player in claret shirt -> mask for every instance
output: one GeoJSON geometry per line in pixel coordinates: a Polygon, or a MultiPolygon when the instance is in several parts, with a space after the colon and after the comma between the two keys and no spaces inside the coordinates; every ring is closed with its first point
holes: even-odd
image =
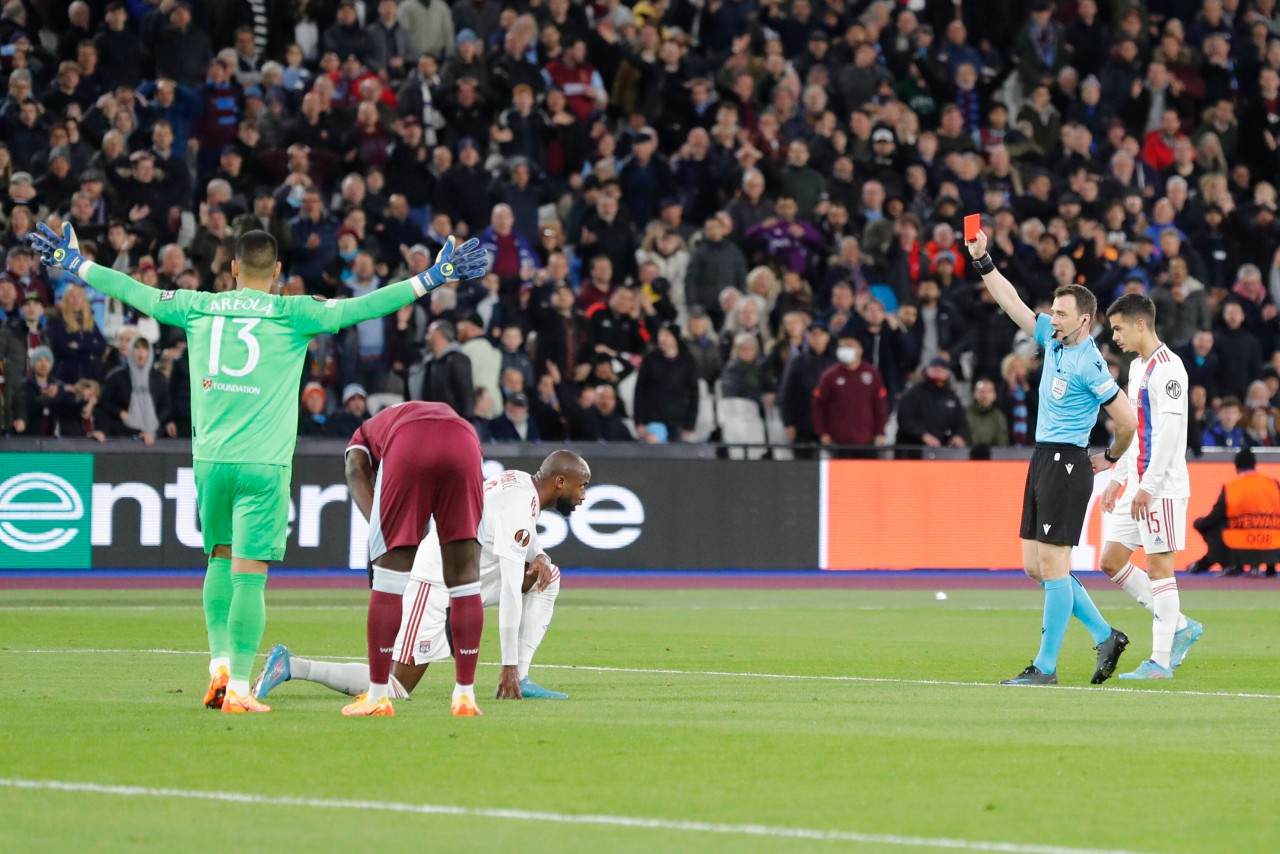
{"type": "Polygon", "coordinates": [[[57,267],[165,324],[182,327],[187,333],[191,371],[192,449],[202,535],[209,560],[203,592],[211,659],[206,706],[233,713],[270,711],[250,695],[251,670],[265,626],[266,564],[284,557],[293,458],[297,431],[297,389],[310,338],[392,313],[450,281],[483,276],[486,258],[476,239],[457,247],[451,237],[432,267],[415,277],[355,299],[336,300],[273,293],[281,271],[275,240],[265,231],[250,231],[237,240],[231,268],[238,289],[225,293],[157,290],[82,257],[70,223],[60,236],[43,224],[28,238],[46,266],[57,267]]]}

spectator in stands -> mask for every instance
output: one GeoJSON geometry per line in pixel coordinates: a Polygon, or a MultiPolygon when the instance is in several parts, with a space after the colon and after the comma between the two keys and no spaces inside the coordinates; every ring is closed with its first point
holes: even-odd
{"type": "Polygon", "coordinates": [[[298,432],[300,436],[315,438],[333,437],[346,438],[332,430],[331,420],[327,414],[327,401],[324,387],[318,382],[310,382],[304,387],[301,398],[302,410],[299,417],[298,432]]]}
{"type": "Polygon", "coordinates": [[[646,354],[639,365],[634,402],[634,416],[640,440],[646,440],[646,425],[657,423],[664,424],[670,441],[690,441],[693,437],[698,415],[699,395],[697,365],[682,344],[677,327],[664,324],[658,332],[657,348],[646,354]]]}
{"type": "Polygon", "coordinates": [[[1202,282],[1189,275],[1187,262],[1183,257],[1169,258],[1167,280],[1152,289],[1150,295],[1156,307],[1157,329],[1160,339],[1174,349],[1188,345],[1196,331],[1209,329],[1211,318],[1206,290],[1202,282]]]}
{"type": "Polygon", "coordinates": [[[506,398],[503,414],[490,421],[490,431],[492,442],[540,442],[541,438],[536,422],[529,418],[529,398],[524,392],[517,392],[506,398]]]}
{"type": "Polygon", "coordinates": [[[350,383],[344,387],[342,395],[342,409],[335,413],[330,420],[329,426],[331,434],[336,437],[345,439],[353,435],[357,428],[371,417],[367,407],[367,394],[363,386],[356,383],[350,383]]]}
{"type": "Polygon", "coordinates": [[[25,408],[27,420],[25,435],[46,437],[59,435],[59,420],[75,409],[75,396],[57,378],[54,372],[54,358],[48,347],[40,346],[33,350],[30,357],[31,375],[25,380],[25,408]]]}
{"type": "Polygon", "coordinates": [[[1030,366],[1026,357],[1012,353],[1005,357],[1000,366],[1001,385],[997,399],[997,405],[1005,416],[1009,429],[1011,445],[1018,447],[1028,447],[1034,443],[1038,410],[1038,392],[1030,377],[1030,366]]]}
{"type": "MultiPolygon", "coordinates": [[[[27,351],[22,340],[8,323],[0,322],[0,435],[20,434],[26,431],[27,398],[24,380],[27,373],[27,351]]],[[[0,279],[0,290],[6,283],[0,279]]]]}
{"type": "Polygon", "coordinates": [[[1239,300],[1233,299],[1224,304],[1220,324],[1215,328],[1213,336],[1213,348],[1219,358],[1219,374],[1216,385],[1216,391],[1221,394],[1241,398],[1245,395],[1249,381],[1260,375],[1262,364],[1262,353],[1258,338],[1245,328],[1245,312],[1239,300]]]}
{"type": "Polygon", "coordinates": [[[821,322],[811,322],[806,331],[804,348],[788,362],[777,397],[782,419],[789,441],[804,444],[815,443],[820,439],[814,427],[813,412],[813,398],[820,379],[827,370],[837,364],[836,356],[831,351],[831,334],[821,322]]]}
{"type": "Polygon", "coordinates": [[[698,377],[711,386],[719,379],[723,366],[720,343],[714,333],[707,310],[700,306],[695,306],[691,309],[686,326],[684,347],[694,361],[697,368],[698,377]]]}
{"type": "Polygon", "coordinates": [[[57,434],[65,438],[90,438],[103,444],[107,438],[99,423],[101,419],[97,409],[101,394],[100,383],[91,379],[81,379],[68,389],[74,400],[74,404],[66,409],[59,421],[57,434]]]}
{"type": "Polygon", "coordinates": [[[889,414],[888,396],[878,370],[862,361],[862,342],[854,335],[842,332],[836,351],[837,364],[830,367],[821,375],[813,394],[812,413],[814,429],[822,445],[883,445],[889,414]]]}
{"type": "Polygon", "coordinates": [[[969,430],[964,407],[951,385],[951,371],[949,361],[937,356],[926,367],[923,378],[904,394],[899,406],[897,444],[910,445],[966,447],[969,442],[969,430]]]}
{"type": "Polygon", "coordinates": [[[460,316],[456,325],[457,340],[460,350],[470,363],[472,384],[486,388],[490,391],[491,407],[486,417],[493,418],[501,414],[503,401],[505,397],[500,384],[503,372],[503,359],[501,351],[485,333],[486,325],[478,312],[467,312],[460,316]]]}
{"type": "Polygon", "coordinates": [[[153,57],[157,75],[172,79],[181,85],[199,86],[205,78],[206,70],[210,68],[213,52],[208,34],[194,25],[190,4],[184,0],[168,4],[168,10],[158,7],[143,17],[141,31],[144,52],[153,57]]]}
{"type": "Polygon", "coordinates": [[[997,396],[994,382],[989,379],[978,379],[974,385],[974,399],[966,410],[966,416],[970,441],[973,446],[1005,447],[1010,444],[1008,423],[1004,414],[997,406],[997,396]]]}
{"type": "Polygon", "coordinates": [[[720,381],[722,398],[742,398],[760,404],[765,390],[760,373],[760,347],[759,338],[751,333],[746,331],[735,333],[720,381]]]}
{"type": "Polygon", "coordinates": [[[585,399],[589,401],[589,406],[580,398],[579,403],[582,408],[576,432],[572,426],[570,436],[582,441],[611,442],[635,441],[635,437],[625,423],[619,408],[617,393],[615,387],[606,383],[595,386],[592,394],[587,394],[585,399]]]}
{"type": "Polygon", "coordinates": [[[738,334],[747,334],[756,339],[756,354],[764,353],[768,337],[765,316],[764,300],[756,294],[740,297],[735,303],[732,310],[728,313],[721,336],[721,357],[727,362],[731,357],[731,350],[736,346],[738,334]]]}
{"type": "Polygon", "coordinates": [[[526,350],[523,331],[518,325],[513,325],[502,328],[500,343],[502,364],[502,371],[510,369],[518,371],[522,376],[525,389],[532,389],[534,385],[534,369],[533,364],[526,350]]]}
{"type": "Polygon", "coordinates": [[[775,216],[747,229],[745,236],[747,240],[761,246],[767,256],[772,262],[802,275],[807,275],[811,256],[825,244],[822,235],[809,221],[797,219],[799,208],[794,196],[780,195],[775,203],[775,216]]]}
{"type": "Polygon", "coordinates": [[[561,441],[567,438],[567,420],[559,398],[559,385],[556,381],[559,372],[543,374],[539,380],[536,389],[536,394],[530,397],[530,416],[543,440],[550,442],[561,441]]]}
{"type": "Polygon", "coordinates": [[[1265,447],[1273,447],[1276,443],[1276,437],[1273,427],[1273,415],[1266,406],[1251,406],[1247,410],[1248,414],[1245,429],[1245,445],[1252,448],[1265,447]]]}
{"type": "Polygon", "coordinates": [[[106,342],[96,325],[83,289],[77,285],[69,285],[63,292],[57,315],[48,320],[48,332],[50,344],[57,366],[58,379],[65,385],[73,385],[81,379],[97,379],[97,361],[106,348],[106,342]]]}
{"type": "Polygon", "coordinates": [[[471,362],[462,352],[457,342],[457,335],[454,325],[447,321],[434,321],[428,328],[426,339],[428,350],[423,361],[410,369],[408,383],[411,399],[448,403],[460,416],[469,417],[475,410],[471,362]]]}
{"type": "Polygon", "coordinates": [[[24,342],[28,356],[27,365],[34,367],[33,354],[38,347],[49,347],[51,343],[43,298],[38,290],[28,290],[24,296],[19,319],[12,323],[13,330],[24,342]]]}
{"type": "Polygon", "coordinates": [[[608,303],[590,313],[590,328],[589,339],[595,353],[628,362],[643,355],[650,332],[642,316],[639,304],[641,298],[632,287],[617,287],[609,294],[608,303]]]}
{"type": "Polygon", "coordinates": [[[908,368],[914,357],[914,339],[903,332],[900,322],[896,315],[886,312],[884,305],[879,299],[871,298],[867,302],[862,314],[864,324],[860,336],[864,344],[863,350],[868,361],[879,371],[889,396],[890,406],[894,405],[905,383],[908,368]]]}
{"type": "Polygon", "coordinates": [[[153,367],[153,352],[151,342],[139,336],[132,344],[126,362],[106,376],[102,390],[101,412],[105,432],[114,436],[131,436],[151,446],[159,435],[176,435],[176,426],[171,419],[168,385],[163,375],[153,367]]]}
{"type": "Polygon", "coordinates": [[[1242,424],[1244,408],[1240,400],[1232,395],[1223,398],[1218,408],[1216,421],[1205,431],[1202,439],[1204,448],[1240,448],[1245,446],[1246,438],[1242,424]]]}
{"type": "MultiPolygon", "coordinates": [[[[266,226],[281,246],[289,292],[326,296],[322,273],[338,252],[337,228],[350,227],[383,282],[423,270],[447,233],[478,234],[490,224],[495,201],[512,207],[513,231],[535,251],[495,277],[439,292],[385,342],[386,358],[364,381],[399,388],[430,320],[477,312],[491,335],[511,325],[543,337],[566,382],[619,378],[657,349],[659,323],[691,320],[689,350],[705,376],[715,376],[695,306],[708,311],[718,334],[744,293],[762,297],[769,329],[797,310],[862,335],[867,361],[883,366],[890,389],[904,381],[884,359],[885,332],[868,333],[869,290],[884,283],[897,297],[911,351],[902,368],[973,351],[974,378],[997,378],[1018,331],[972,278],[947,235],[970,211],[992,218],[994,262],[1037,303],[1058,281],[1084,279],[1108,302],[1121,289],[1147,289],[1158,303],[1160,330],[1210,398],[1243,393],[1278,346],[1269,274],[1277,265],[1276,158],[1266,136],[1280,126],[1280,54],[1268,50],[1266,25],[1245,8],[1166,9],[1153,45],[1140,9],[1117,12],[1110,33],[1094,0],[1014,15],[1007,5],[965,7],[966,23],[876,5],[857,22],[802,0],[786,11],[714,3],[693,17],[686,4],[603,5],[593,15],[565,0],[523,14],[490,1],[234,2],[207,19],[200,4],[111,2],[68,5],[64,29],[54,34],[15,3],[0,28],[16,53],[0,71],[0,207],[5,251],[51,214],[74,221],[83,248],[100,263],[151,281],[143,256],[160,257],[159,284],[192,283],[159,249],[174,243],[194,259],[204,290],[232,290],[218,205],[225,209],[229,235],[266,226]],[[604,311],[618,286],[636,287],[642,297],[628,314],[646,333],[631,360],[595,359],[580,339],[585,322],[552,308],[560,282],[580,288],[582,309],[604,311]],[[1025,107],[996,86],[1012,74],[1031,103],[1025,107]],[[762,25],[780,34],[753,42],[744,33],[762,25]],[[605,255],[612,269],[596,277],[589,258],[605,255]],[[1243,309],[1242,334],[1235,331],[1230,299],[1243,309]],[[1204,329],[1211,312],[1218,321],[1218,343],[1204,329]],[[965,332],[943,344],[956,315],[965,332]],[[947,34],[935,44],[930,26],[945,23],[947,34]],[[681,290],[682,240],[690,253],[681,290]],[[422,234],[436,213],[450,221],[422,234]],[[746,276],[767,262],[774,274],[746,276]]],[[[338,400],[357,344],[337,336],[318,348],[307,374],[338,400]]],[[[123,323],[155,323],[91,293],[97,325],[109,339],[123,323]]],[[[6,315],[29,289],[53,306],[69,282],[36,272],[0,308],[6,315]]],[[[1009,420],[1013,443],[1034,419],[1034,398],[1027,418],[1009,420]]],[[[557,391],[567,416],[578,395],[557,391]]]]}

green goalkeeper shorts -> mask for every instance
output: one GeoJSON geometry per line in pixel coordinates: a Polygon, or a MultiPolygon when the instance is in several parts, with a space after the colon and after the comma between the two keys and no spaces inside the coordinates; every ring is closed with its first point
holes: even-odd
{"type": "Polygon", "coordinates": [[[199,516],[206,554],[212,554],[215,545],[230,545],[234,558],[274,562],[282,560],[285,553],[291,486],[291,467],[256,463],[219,463],[195,460],[194,467],[199,516]]]}

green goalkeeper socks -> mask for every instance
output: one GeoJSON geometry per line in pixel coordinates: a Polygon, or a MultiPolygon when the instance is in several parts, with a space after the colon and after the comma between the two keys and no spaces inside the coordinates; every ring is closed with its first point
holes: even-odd
{"type": "Polygon", "coordinates": [[[228,628],[228,622],[233,594],[233,590],[230,559],[210,556],[203,589],[203,600],[211,660],[229,661],[231,649],[228,628]]]}
{"type": "Polygon", "coordinates": [[[266,620],[265,595],[266,575],[255,573],[231,573],[231,579],[234,590],[231,602],[229,624],[231,652],[230,688],[243,696],[248,694],[247,686],[265,628],[266,620]]]}

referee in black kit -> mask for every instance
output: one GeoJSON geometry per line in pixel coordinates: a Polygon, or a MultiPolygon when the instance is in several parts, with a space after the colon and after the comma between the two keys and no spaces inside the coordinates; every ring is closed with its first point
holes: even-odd
{"type": "Polygon", "coordinates": [[[1013,285],[996,269],[987,249],[987,235],[981,232],[967,245],[976,270],[1000,307],[1045,350],[1039,389],[1039,413],[1034,450],[1026,484],[1020,533],[1024,571],[1044,587],[1045,598],[1040,649],[1035,659],[1022,673],[1001,683],[1015,685],[1057,685],[1057,661],[1067,626],[1073,614],[1089,629],[1098,655],[1091,682],[1097,685],[1111,676],[1129,639],[1106,622],[1077,578],[1069,573],[1071,548],[1079,542],[1093,488],[1093,475],[1119,460],[1135,436],[1136,416],[1128,400],[1115,381],[1089,332],[1098,307],[1095,295],[1085,287],[1073,284],[1055,289],[1051,315],[1037,315],[1021,301],[1013,285]],[[1116,437],[1113,446],[1091,459],[1086,448],[1101,405],[1115,422],[1116,437]]]}

